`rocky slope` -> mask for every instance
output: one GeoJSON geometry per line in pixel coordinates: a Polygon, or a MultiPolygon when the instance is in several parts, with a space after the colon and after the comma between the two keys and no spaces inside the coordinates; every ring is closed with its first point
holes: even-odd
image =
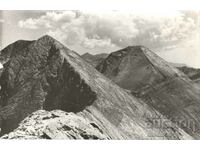
{"type": "Polygon", "coordinates": [[[196,85],[200,87],[200,69],[188,67],[186,66],[181,66],[183,67],[178,67],[178,69],[182,71],[184,73],[193,81],[194,85],[196,85]]]}
{"type": "Polygon", "coordinates": [[[104,53],[93,55],[89,53],[84,53],[86,54],[81,55],[82,58],[89,63],[95,67],[103,60],[109,55],[105,53],[104,53]]]}
{"type": "Polygon", "coordinates": [[[196,138],[200,137],[200,99],[200,91],[198,87],[194,85],[188,77],[183,73],[176,68],[171,65],[152,52],[148,49],[142,46],[132,46],[112,53],[103,61],[96,68],[107,77],[111,79],[120,86],[125,89],[130,90],[132,94],[139,98],[166,116],[172,121],[177,124],[182,128],[188,133],[196,138]]]}
{"type": "Polygon", "coordinates": [[[185,66],[181,67],[178,67],[178,69],[185,73],[191,80],[195,81],[200,79],[200,69],[193,68],[185,66]]]}
{"type": "Polygon", "coordinates": [[[200,79],[198,79],[194,81],[196,82],[195,83],[200,86],[200,79]]]}
{"type": "Polygon", "coordinates": [[[104,135],[112,139],[190,139],[191,137],[181,129],[176,126],[154,109],[150,107],[138,98],[134,97],[105,77],[80,57],[80,56],[49,36],[44,36],[35,41],[18,41],[2,50],[0,56],[0,61],[3,65],[3,71],[0,80],[1,91],[0,92],[0,120],[1,136],[17,128],[20,122],[29,115],[35,111],[42,109],[49,111],[59,109],[68,112],[73,112],[91,122],[94,122],[98,127],[104,131],[104,135]],[[166,122],[156,127],[154,121],[158,121],[157,120],[166,122]]]}
{"type": "Polygon", "coordinates": [[[93,122],[88,121],[87,119],[79,116],[73,113],[67,113],[62,111],[56,110],[50,112],[42,110],[39,110],[30,115],[20,123],[19,127],[12,132],[3,136],[2,139],[103,139],[110,139],[104,135],[103,136],[103,131],[93,122]]]}

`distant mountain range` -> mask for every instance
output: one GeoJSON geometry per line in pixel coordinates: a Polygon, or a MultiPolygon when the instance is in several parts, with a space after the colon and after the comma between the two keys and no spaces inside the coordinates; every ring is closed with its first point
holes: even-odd
{"type": "Polygon", "coordinates": [[[93,65],[95,67],[103,60],[108,56],[108,54],[104,53],[93,55],[89,53],[86,53],[81,56],[81,57],[89,63],[93,65]]]}
{"type": "Polygon", "coordinates": [[[66,47],[50,36],[46,35],[34,41],[27,41],[21,40],[11,44],[2,50],[0,54],[0,62],[3,66],[0,77],[0,118],[1,138],[6,139],[200,139],[200,134],[199,130],[200,124],[200,91],[198,86],[193,84],[190,78],[182,72],[165,61],[146,48],[141,46],[132,46],[109,54],[97,55],[93,56],[88,54],[81,56],[66,47]]]}

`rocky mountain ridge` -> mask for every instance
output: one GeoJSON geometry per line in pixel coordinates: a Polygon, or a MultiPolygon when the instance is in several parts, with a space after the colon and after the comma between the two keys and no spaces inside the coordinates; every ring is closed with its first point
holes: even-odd
{"type": "Polygon", "coordinates": [[[134,96],[139,97],[143,101],[154,108],[175,123],[175,122],[189,134],[197,138],[199,138],[200,133],[198,129],[200,128],[199,107],[200,109],[200,91],[198,87],[181,71],[174,67],[147,48],[140,46],[131,46],[123,49],[112,53],[97,66],[96,69],[116,83],[121,87],[130,91],[134,96]]]}
{"type": "Polygon", "coordinates": [[[22,121],[19,125],[19,127],[12,132],[3,136],[2,139],[99,139],[101,140],[110,139],[104,135],[102,130],[94,123],[93,122],[89,122],[86,118],[81,117],[73,113],[67,113],[59,110],[55,110],[50,112],[43,110],[38,110],[30,115],[22,121]]]}
{"type": "Polygon", "coordinates": [[[200,79],[200,69],[188,67],[186,66],[182,66],[184,67],[178,67],[178,69],[179,69],[183,72],[192,80],[196,83],[200,83],[198,82],[200,79]]]}
{"type": "MultiPolygon", "coordinates": [[[[200,69],[196,68],[188,67],[187,65],[183,64],[176,63],[166,62],[167,63],[171,66],[176,68],[178,69],[185,74],[192,80],[196,83],[198,83],[198,80],[200,77],[199,71],[200,69]]],[[[104,60],[110,55],[108,54],[106,54],[102,53],[94,55],[87,53],[84,54],[80,56],[89,63],[93,65],[95,67],[96,67],[104,60]],[[101,61],[96,61],[96,60],[100,60],[101,61]]]]}
{"type": "Polygon", "coordinates": [[[0,61],[3,65],[3,70],[0,79],[0,84],[1,88],[0,95],[0,121],[1,135],[7,134],[17,128],[21,121],[37,110],[43,109],[49,111],[60,109],[67,112],[72,112],[86,119],[90,122],[94,122],[103,132],[103,134],[111,139],[190,139],[192,137],[186,133],[180,128],[175,125],[169,120],[153,108],[149,106],[144,102],[128,93],[127,91],[121,88],[98,72],[93,66],[84,61],[78,54],[70,50],[50,36],[46,35],[35,41],[18,41],[2,50],[0,56],[0,61]],[[165,126],[160,126],[156,128],[153,121],[155,118],[166,121],[165,126]]]}

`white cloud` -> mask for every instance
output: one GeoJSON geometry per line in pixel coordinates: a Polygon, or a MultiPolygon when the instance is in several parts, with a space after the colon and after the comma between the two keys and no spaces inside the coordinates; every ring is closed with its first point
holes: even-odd
{"type": "Polygon", "coordinates": [[[75,18],[76,16],[76,12],[72,11],[66,11],[58,12],[52,11],[54,12],[47,12],[45,17],[44,15],[42,18],[42,19],[46,20],[46,19],[51,21],[64,22],[68,22],[75,18]]]}
{"type": "Polygon", "coordinates": [[[53,28],[55,27],[57,23],[68,22],[75,18],[76,17],[76,13],[72,11],[60,11],[62,12],[56,11],[50,11],[52,12],[47,12],[46,14],[41,16],[38,18],[29,18],[25,20],[22,20],[18,22],[19,27],[24,28],[32,29],[45,28],[53,28]]]}
{"type": "Polygon", "coordinates": [[[169,47],[165,47],[164,46],[163,51],[157,52],[157,54],[164,58],[166,60],[170,62],[180,63],[185,64],[192,67],[196,67],[199,68],[200,66],[200,37],[197,33],[196,35],[194,34],[193,36],[189,37],[185,40],[179,43],[178,45],[169,47]]]}
{"type": "Polygon", "coordinates": [[[36,29],[40,27],[43,27],[50,28],[50,27],[49,23],[43,20],[28,18],[30,19],[28,19],[25,21],[19,21],[18,25],[22,28],[36,29]]]}
{"type": "Polygon", "coordinates": [[[49,34],[66,43],[69,45],[78,44],[80,44],[85,47],[90,49],[92,48],[96,48],[100,47],[105,48],[105,46],[109,47],[113,47],[116,45],[125,45],[130,39],[135,37],[138,33],[139,31],[135,28],[135,24],[129,16],[123,16],[119,14],[92,14],[84,13],[79,16],[79,17],[75,19],[70,22],[61,23],[59,27],[55,29],[57,30],[51,30],[50,29],[49,34]]]}
{"type": "Polygon", "coordinates": [[[99,48],[106,48],[111,47],[109,48],[114,47],[116,46],[110,42],[112,41],[109,39],[97,39],[93,38],[95,39],[90,39],[86,38],[83,42],[84,43],[82,43],[84,47],[86,47],[90,49],[99,48]]]}
{"type": "Polygon", "coordinates": [[[6,21],[4,19],[0,19],[0,23],[4,23],[6,21]]]}
{"type": "Polygon", "coordinates": [[[125,47],[129,45],[143,45],[149,47],[149,48],[159,50],[164,48],[162,47],[172,47],[172,46],[182,42],[187,39],[194,34],[197,30],[196,20],[190,15],[178,11],[174,11],[169,13],[169,11],[157,12],[147,12],[143,13],[137,12],[136,13],[132,12],[119,12],[115,11],[105,12],[88,12],[66,11],[51,11],[37,18],[30,18],[26,20],[19,21],[18,25],[23,28],[35,29],[42,28],[49,29],[47,33],[71,47],[79,45],[81,47],[88,49],[93,53],[97,52],[96,49],[111,49],[110,51],[116,48],[125,47]]]}

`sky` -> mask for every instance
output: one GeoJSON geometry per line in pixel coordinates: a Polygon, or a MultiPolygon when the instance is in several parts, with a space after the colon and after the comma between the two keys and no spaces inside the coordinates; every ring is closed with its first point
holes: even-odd
{"type": "Polygon", "coordinates": [[[0,11],[0,47],[1,49],[13,42],[20,39],[31,40],[35,40],[44,35],[47,34],[55,38],[71,49],[81,54],[88,52],[92,54],[104,53],[108,53],[133,45],[142,45],[150,49],[166,60],[171,62],[185,64],[192,67],[200,68],[200,11],[180,11],[170,10],[148,11],[72,11],[21,11],[23,10],[14,11],[10,10],[6,11],[0,11]]]}

